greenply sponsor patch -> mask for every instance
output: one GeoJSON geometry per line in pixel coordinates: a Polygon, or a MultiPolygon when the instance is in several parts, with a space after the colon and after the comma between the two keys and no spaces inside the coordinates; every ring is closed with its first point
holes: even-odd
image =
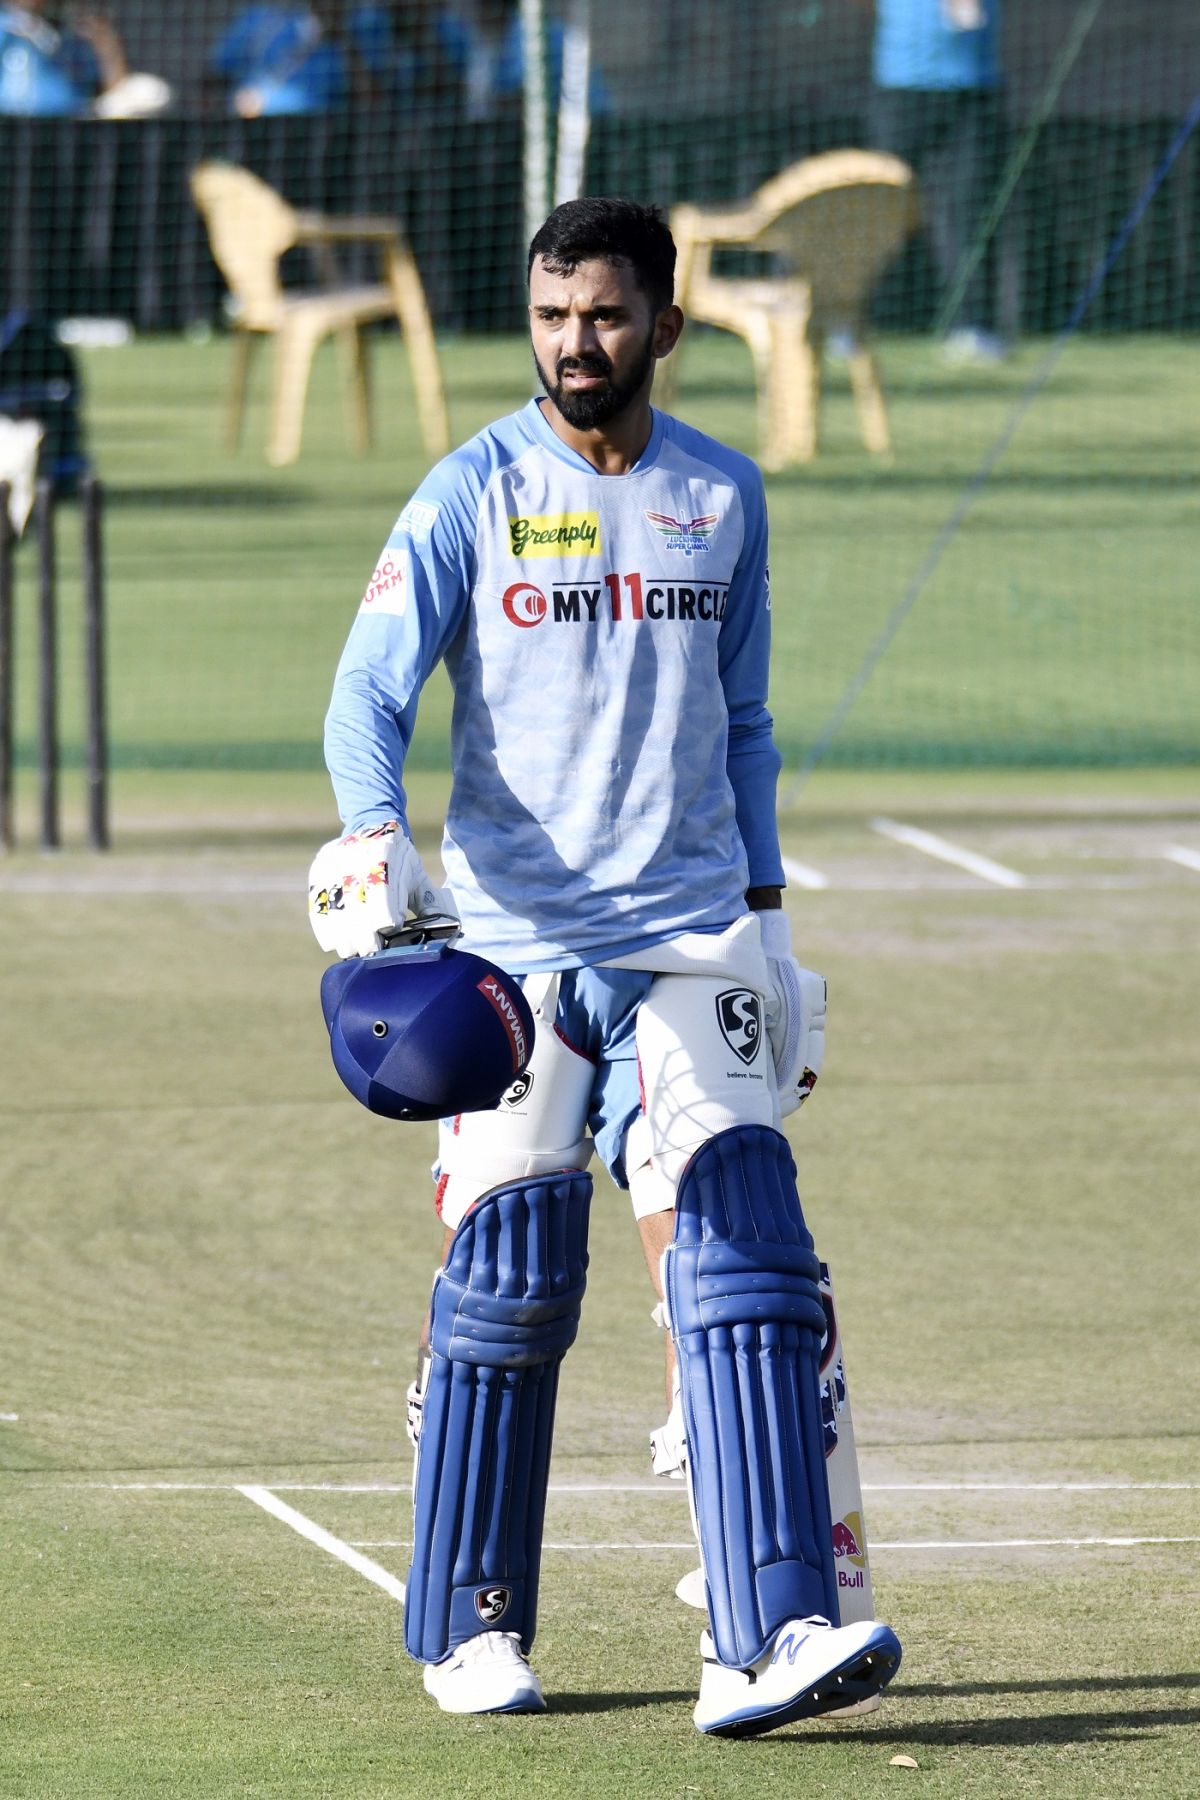
{"type": "Polygon", "coordinates": [[[516,557],[593,556],[601,551],[598,514],[591,512],[521,516],[508,518],[511,552],[516,557]]]}

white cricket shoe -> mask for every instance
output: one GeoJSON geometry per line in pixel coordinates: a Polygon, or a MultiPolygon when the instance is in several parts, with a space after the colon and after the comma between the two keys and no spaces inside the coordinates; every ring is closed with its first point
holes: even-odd
{"type": "Polygon", "coordinates": [[[835,1628],[823,1619],[811,1618],[784,1623],[762,1658],[745,1671],[729,1668],[717,1661],[710,1633],[701,1634],[702,1673],[699,1698],[693,1716],[697,1729],[710,1734],[739,1737],[758,1734],[792,1722],[839,1711],[877,1695],[896,1673],[902,1656],[900,1642],[890,1628],[873,1620],[835,1628]]]}
{"type": "MultiPolygon", "coordinates": [[[[702,1568],[697,1568],[684,1575],[676,1585],[674,1594],[685,1604],[701,1611],[707,1611],[707,1589],[702,1568]]],[[[881,1704],[881,1695],[877,1692],[863,1699],[831,1709],[825,1716],[830,1719],[859,1716],[877,1711],[881,1704]]]]}
{"type": "Polygon", "coordinates": [[[424,1666],[424,1686],[443,1711],[456,1714],[538,1712],[546,1710],[541,1684],[521,1650],[517,1633],[486,1631],[460,1644],[444,1661],[424,1666]]]}

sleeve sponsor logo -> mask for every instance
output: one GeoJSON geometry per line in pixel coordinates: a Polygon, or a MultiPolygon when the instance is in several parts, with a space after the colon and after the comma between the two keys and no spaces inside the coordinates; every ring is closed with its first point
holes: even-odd
{"type": "Polygon", "coordinates": [[[516,558],[540,557],[595,556],[601,549],[598,513],[587,513],[533,515],[508,518],[511,554],[516,558]]]}
{"type": "Polygon", "coordinates": [[[665,548],[690,556],[699,553],[708,553],[711,549],[710,538],[720,520],[720,514],[705,515],[694,518],[682,519],[648,510],[643,515],[665,541],[665,548]]]}
{"type": "Polygon", "coordinates": [[[403,616],[407,606],[407,583],[404,551],[386,548],[370,579],[360,606],[360,612],[403,616]]]}
{"type": "Polygon", "coordinates": [[[419,547],[427,543],[434,524],[441,510],[440,505],[413,499],[405,506],[397,523],[397,529],[408,534],[414,546],[419,547]]]}

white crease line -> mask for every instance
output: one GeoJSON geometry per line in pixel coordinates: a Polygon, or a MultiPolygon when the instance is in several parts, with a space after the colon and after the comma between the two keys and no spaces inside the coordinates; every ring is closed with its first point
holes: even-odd
{"type": "Polygon", "coordinates": [[[1164,858],[1193,871],[1200,872],[1200,853],[1182,846],[1171,846],[1163,852],[1164,858]]]}
{"type": "Polygon", "coordinates": [[[1200,1487],[1200,1483],[1186,1482],[1143,1482],[1123,1481],[1101,1482],[973,1482],[863,1483],[863,1492],[943,1492],[952,1493],[967,1492],[1072,1493],[1150,1491],[1191,1491],[1200,1487]]]}
{"type": "Polygon", "coordinates": [[[237,1484],[230,1482],[83,1482],[64,1485],[84,1490],[96,1490],[114,1492],[231,1492],[239,1491],[237,1484]]]}
{"type": "Polygon", "coordinates": [[[271,1484],[271,1492],[361,1494],[412,1494],[412,1483],[306,1483],[276,1482],[271,1484]]]}
{"type": "MultiPolygon", "coordinates": [[[[1194,1491],[1200,1488],[1197,1482],[1143,1482],[1123,1481],[1101,1482],[949,1482],[932,1481],[904,1483],[861,1483],[862,1493],[1076,1493],[1154,1491],[1194,1491]]],[[[688,1494],[683,1481],[663,1480],[657,1483],[548,1484],[549,1495],[599,1495],[638,1494],[654,1497],[684,1500],[688,1494]]],[[[273,1483],[272,1492],[321,1492],[351,1494],[412,1494],[412,1484],[303,1484],[273,1483]]]]}
{"type": "MultiPolygon", "coordinates": [[[[542,1550],[573,1553],[596,1551],[696,1551],[696,1539],[692,1538],[679,1541],[641,1541],[634,1543],[608,1542],[577,1542],[543,1541],[542,1550]]],[[[412,1550],[412,1540],[354,1540],[351,1547],[356,1549],[397,1550],[412,1550]]]]}
{"type": "Polygon", "coordinates": [[[871,828],[881,835],[965,870],[996,885],[1020,890],[1028,885],[1025,877],[1014,870],[927,831],[884,817],[871,820],[871,828]]]}
{"type": "MultiPolygon", "coordinates": [[[[965,1493],[969,1492],[1072,1493],[1150,1491],[1197,1491],[1200,1482],[1182,1481],[1139,1482],[1129,1481],[1093,1482],[951,1482],[932,1481],[903,1483],[862,1483],[863,1493],[965,1493]]],[[[656,1484],[549,1484],[548,1493],[564,1495],[602,1494],[640,1494],[679,1499],[687,1498],[684,1483],[664,1480],[656,1484]]],[[[304,1483],[276,1482],[263,1491],[360,1495],[411,1495],[412,1483],[304,1483]]],[[[164,1482],[85,1482],[65,1484],[83,1489],[109,1491],[216,1492],[246,1491],[235,1482],[211,1483],[164,1482]]]]}
{"type": "Polygon", "coordinates": [[[781,857],[782,866],[788,881],[799,887],[814,890],[826,889],[829,885],[828,877],[818,870],[787,857],[781,857]]]}
{"type": "MultiPolygon", "coordinates": [[[[1054,1547],[1128,1547],[1200,1543],[1198,1536],[1124,1536],[1108,1537],[1083,1537],[982,1540],[907,1541],[867,1540],[871,1554],[879,1551],[954,1551],[1054,1547]]],[[[542,1551],[581,1553],[597,1551],[626,1552],[696,1551],[696,1541],[693,1537],[687,1540],[654,1542],[543,1542],[542,1551]]],[[[356,1549],[412,1549],[412,1540],[368,1540],[354,1543],[356,1549]]]]}
{"type": "Polygon", "coordinates": [[[295,879],[281,876],[154,875],[131,872],[123,877],[114,874],[54,875],[12,873],[0,876],[0,893],[23,895],[91,896],[190,895],[198,891],[215,892],[234,896],[295,893],[295,879]]]}
{"type": "Polygon", "coordinates": [[[237,1486],[237,1491],[313,1543],[350,1567],[402,1603],[405,1596],[405,1585],[388,1571],[281,1500],[268,1489],[260,1486],[237,1486]]]}
{"type": "Polygon", "coordinates": [[[869,1541],[869,1549],[873,1552],[878,1550],[897,1551],[940,1551],[1006,1549],[1034,1547],[1131,1547],[1135,1546],[1200,1543],[1200,1537],[1128,1537],[1079,1537],[1032,1539],[955,1541],[869,1541]]]}

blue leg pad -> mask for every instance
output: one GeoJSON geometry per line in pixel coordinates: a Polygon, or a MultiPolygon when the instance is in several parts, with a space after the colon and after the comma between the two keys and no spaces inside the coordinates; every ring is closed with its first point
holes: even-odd
{"type": "Polygon", "coordinates": [[[773,1635],[787,1620],[818,1615],[839,1624],[820,1398],[819,1356],[825,1325],[817,1260],[800,1208],[792,1157],[785,1137],[768,1127],[742,1125],[715,1135],[693,1156],[678,1184],[674,1240],[663,1255],[664,1283],[679,1367],[692,1495],[706,1579],[712,1635],[719,1662],[745,1670],[762,1655],[773,1635]]]}
{"type": "Polygon", "coordinates": [[[433,1287],[430,1338],[431,1366],[424,1401],[414,1497],[414,1549],[405,1602],[405,1642],[410,1655],[424,1662],[439,1662],[461,1643],[487,1629],[518,1632],[526,1653],[534,1638],[543,1525],[559,1367],[576,1334],[585,1284],[591,1180],[583,1174],[564,1173],[507,1185],[485,1194],[461,1223],[433,1287]]]}

